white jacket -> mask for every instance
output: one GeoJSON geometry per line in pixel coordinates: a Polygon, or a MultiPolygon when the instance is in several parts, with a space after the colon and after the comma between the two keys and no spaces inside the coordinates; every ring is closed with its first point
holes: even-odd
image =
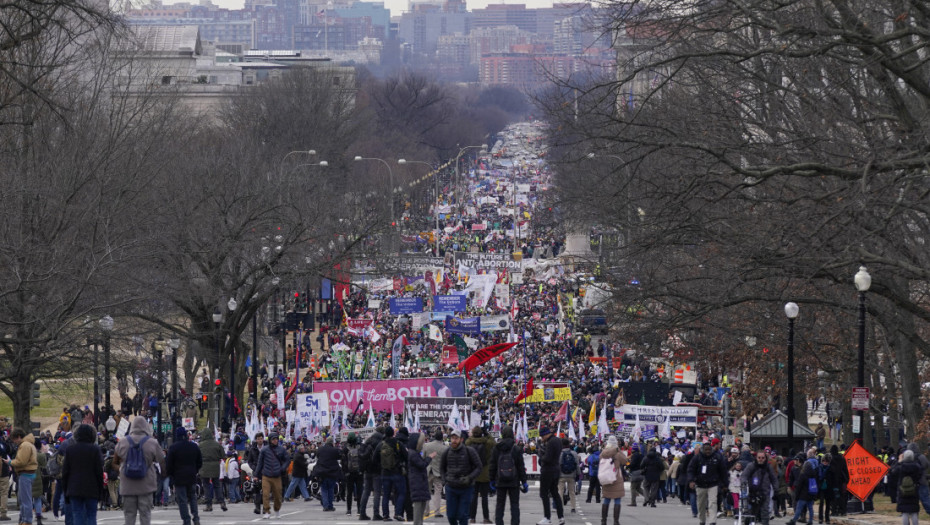
{"type": "Polygon", "coordinates": [[[240,477],[239,464],[236,457],[231,457],[221,461],[220,467],[220,479],[237,479],[240,477]]]}

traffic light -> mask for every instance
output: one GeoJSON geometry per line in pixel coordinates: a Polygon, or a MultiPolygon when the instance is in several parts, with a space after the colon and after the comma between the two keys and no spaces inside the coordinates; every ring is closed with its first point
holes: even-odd
{"type": "Polygon", "coordinates": [[[205,403],[208,401],[208,394],[204,393],[201,396],[201,400],[204,404],[205,403]]]}
{"type": "Polygon", "coordinates": [[[38,383],[34,383],[32,387],[31,394],[31,407],[40,407],[40,388],[38,383]]]}

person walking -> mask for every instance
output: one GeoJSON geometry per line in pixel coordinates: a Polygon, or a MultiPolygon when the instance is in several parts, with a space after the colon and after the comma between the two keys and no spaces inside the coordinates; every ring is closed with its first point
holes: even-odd
{"type": "Polygon", "coordinates": [[[642,462],[642,468],[644,480],[644,489],[645,497],[644,506],[652,507],[656,507],[656,501],[661,483],[662,476],[666,472],[667,466],[664,460],[658,453],[656,447],[652,447],[648,451],[642,462]]]}
{"type": "Polygon", "coordinates": [[[836,476],[836,471],[831,467],[834,460],[832,454],[828,453],[822,457],[818,475],[819,488],[818,493],[818,523],[830,523],[831,510],[834,504],[835,495],[838,491],[838,484],[836,476]]]}
{"type": "Polygon", "coordinates": [[[520,525],[519,491],[528,492],[527,476],[521,448],[515,445],[513,429],[505,425],[501,432],[501,439],[496,445],[489,464],[490,482],[491,490],[497,492],[497,498],[495,508],[495,525],[504,525],[504,514],[505,506],[509,500],[511,514],[510,525],[520,525]]]}
{"type": "MultiPolygon", "coordinates": [[[[440,471],[440,462],[438,459],[430,463],[427,471],[431,494],[431,498],[428,510],[433,517],[442,518],[441,508],[443,483],[440,471]]],[[[431,440],[423,446],[423,456],[441,458],[449,447],[443,443],[443,433],[441,428],[437,428],[434,433],[431,440]]]]}
{"type": "Polygon", "coordinates": [[[816,440],[816,449],[819,451],[824,449],[824,443],[826,435],[826,429],[823,424],[823,422],[819,422],[815,430],[816,440]]]}
{"type": "Polygon", "coordinates": [[[600,451],[597,445],[593,445],[589,454],[585,460],[587,466],[589,482],[589,487],[587,492],[586,503],[591,503],[593,497],[598,505],[601,501],[601,487],[598,478],[598,470],[600,458],[600,451]]]}
{"type": "Polygon", "coordinates": [[[359,521],[373,520],[382,520],[380,513],[381,489],[380,445],[384,437],[383,429],[379,427],[365,441],[361,446],[359,452],[360,466],[364,474],[364,483],[359,508],[360,513],[359,521]],[[373,494],[373,513],[371,517],[366,514],[368,501],[373,494]]]}
{"type": "Polygon", "coordinates": [[[446,494],[447,518],[450,525],[468,525],[470,504],[474,488],[474,483],[481,471],[482,467],[480,459],[473,449],[464,445],[461,430],[454,430],[450,438],[450,446],[441,457],[440,464],[440,474],[445,485],[446,494]]]}
{"type": "Polygon", "coordinates": [[[227,456],[223,464],[221,473],[225,481],[229,504],[238,503],[241,499],[239,491],[240,471],[238,455],[235,449],[227,451],[227,456]]]}
{"type": "Polygon", "coordinates": [[[34,444],[35,440],[33,434],[27,434],[22,428],[14,428],[11,433],[10,438],[14,446],[18,447],[15,458],[11,460],[5,460],[17,475],[17,495],[19,500],[20,514],[19,523],[33,523],[33,511],[32,486],[35,480],[38,467],[37,452],[34,444]]]}
{"type": "MultiPolygon", "coordinates": [[[[715,452],[712,445],[708,442],[704,442],[699,453],[695,452],[688,465],[688,486],[696,492],[699,521],[700,525],[705,525],[708,513],[708,504],[717,501],[719,487],[725,484],[728,479],[725,460],[719,452],[715,452]]],[[[715,513],[711,510],[711,519],[715,520],[715,513]]]]}
{"type": "Polygon", "coordinates": [[[292,469],[289,483],[284,495],[284,501],[290,501],[295,491],[299,490],[305,502],[310,500],[310,496],[307,487],[307,483],[309,463],[309,458],[306,447],[302,442],[298,447],[296,452],[292,460],[292,469]]]}
{"type": "Polygon", "coordinates": [[[103,467],[100,450],[96,443],[96,433],[91,425],[81,424],[74,431],[75,442],[69,449],[63,461],[61,476],[62,490],[68,502],[73,525],[96,525],[96,520],[98,499],[104,485],[103,467]]]}
{"type": "Polygon", "coordinates": [[[317,462],[313,469],[313,475],[320,479],[320,487],[321,501],[324,512],[334,512],[335,489],[337,482],[344,480],[342,469],[339,464],[339,460],[341,455],[339,450],[334,445],[333,437],[327,437],[323,446],[317,449],[316,458],[317,462]]]}
{"type": "Polygon", "coordinates": [[[806,522],[809,525],[813,522],[813,517],[814,513],[813,502],[817,497],[817,493],[819,490],[819,483],[817,479],[818,468],[814,462],[808,461],[804,461],[794,485],[794,491],[796,499],[794,517],[788,521],[788,525],[793,525],[802,519],[806,510],[809,516],[806,522]]]}
{"type": "Polygon", "coordinates": [[[627,456],[623,453],[615,436],[610,435],[604,448],[600,455],[598,470],[599,475],[603,469],[613,469],[615,481],[611,483],[601,485],[602,494],[601,525],[607,525],[611,501],[614,501],[613,520],[613,525],[618,525],[622,506],[622,500],[625,495],[624,479],[622,474],[623,468],[628,462],[627,456]]]}
{"type": "Polygon", "coordinates": [[[540,432],[540,440],[538,454],[540,469],[540,497],[542,501],[544,517],[536,525],[551,525],[551,504],[555,506],[559,525],[564,525],[564,511],[561,496],[559,492],[560,464],[562,445],[560,438],[556,437],[548,427],[541,427],[540,432]]]}
{"type": "Polygon", "coordinates": [[[476,426],[472,430],[465,444],[473,448],[478,454],[483,466],[481,472],[475,482],[475,491],[471,502],[470,515],[471,523],[475,523],[477,518],[477,510],[480,497],[482,512],[484,518],[482,523],[486,525],[490,524],[489,500],[490,484],[489,464],[495,444],[494,438],[489,435],[480,427],[476,426]]]}
{"type": "MultiPolygon", "coordinates": [[[[928,487],[928,474],[930,474],[930,461],[925,455],[921,453],[918,443],[911,443],[907,445],[906,449],[912,451],[915,457],[915,461],[920,466],[922,473],[919,486],[919,498],[926,512],[930,513],[930,487],[928,487]]],[[[837,476],[838,480],[838,485],[844,485],[848,477],[848,473],[845,478],[840,475],[837,476]]],[[[845,461],[840,461],[834,460],[832,465],[835,466],[841,462],[845,468],[845,461]]],[[[834,458],[838,457],[838,453],[833,453],[834,458]]]]}
{"type": "Polygon", "coordinates": [[[381,479],[382,511],[383,521],[390,521],[390,498],[392,491],[396,494],[394,502],[394,520],[399,521],[404,521],[403,517],[406,487],[406,481],[402,473],[407,461],[406,451],[394,436],[394,430],[390,427],[384,427],[384,439],[381,444],[379,455],[381,467],[381,479]]]}
{"type": "Polygon", "coordinates": [[[356,432],[349,432],[347,438],[347,442],[342,451],[342,465],[345,481],[345,489],[347,509],[346,515],[351,515],[352,511],[353,501],[355,501],[360,514],[362,510],[361,505],[361,493],[364,482],[364,475],[361,468],[360,449],[356,432]]]}
{"type": "Polygon", "coordinates": [[[414,432],[409,435],[407,446],[407,470],[409,493],[409,498],[412,503],[413,525],[422,525],[425,513],[426,505],[430,498],[430,490],[427,471],[429,466],[434,460],[438,463],[435,451],[431,457],[422,455],[426,435],[414,432]]]}
{"type": "Polygon", "coordinates": [[[571,514],[577,513],[577,507],[575,489],[575,481],[581,474],[581,461],[579,455],[571,447],[571,443],[565,439],[560,455],[559,464],[559,479],[558,490],[560,494],[568,493],[571,506],[571,514]]]}
{"type": "Polygon", "coordinates": [[[120,470],[119,480],[125,520],[125,525],[135,525],[137,516],[141,525],[150,525],[152,509],[154,505],[154,494],[157,488],[157,473],[152,464],[157,464],[161,472],[166,472],[165,456],[157,440],[152,439],[153,429],[144,416],[136,416],[130,425],[129,434],[119,441],[114,451],[114,466],[120,470]]]}
{"type": "Polygon", "coordinates": [[[642,489],[644,478],[642,470],[642,464],[643,456],[640,450],[640,445],[634,442],[631,447],[632,453],[629,460],[630,485],[631,489],[631,499],[630,506],[633,507],[637,506],[636,500],[638,495],[643,495],[645,499],[642,489]]]}
{"type": "Polygon", "coordinates": [[[251,478],[252,482],[252,487],[251,494],[254,505],[254,514],[261,514],[262,494],[261,484],[258,481],[257,468],[261,450],[264,445],[264,434],[258,433],[254,436],[254,440],[249,446],[246,451],[245,460],[248,469],[244,469],[251,478]]]}
{"type": "MultiPolygon", "coordinates": [[[[736,494],[740,494],[742,487],[746,485],[751,509],[754,517],[762,525],[768,525],[770,518],[770,506],[771,494],[777,490],[778,482],[778,476],[766,453],[760,450],[755,454],[753,462],[749,463],[739,476],[740,485],[737,489],[736,494]]],[[[737,499],[735,513],[739,512],[739,504],[737,499]]]]}
{"type": "Polygon", "coordinates": [[[919,495],[919,487],[920,479],[924,474],[912,450],[908,449],[903,452],[898,462],[891,470],[889,474],[889,490],[892,500],[896,505],[896,511],[901,512],[902,525],[917,525],[921,503],[919,495]]]}
{"type": "Polygon", "coordinates": [[[176,499],[179,509],[182,525],[200,525],[197,498],[194,487],[197,480],[197,475],[203,465],[202,451],[198,445],[190,442],[187,429],[179,426],[175,432],[175,441],[168,450],[166,458],[166,474],[174,488],[176,499]]]}
{"type": "Polygon", "coordinates": [[[204,512],[213,512],[213,502],[217,501],[224,512],[228,510],[223,493],[223,481],[220,477],[220,468],[225,456],[223,448],[215,439],[212,427],[208,425],[202,433],[199,445],[203,459],[203,464],[200,470],[200,478],[204,485],[206,502],[204,512]]]}
{"type": "Polygon", "coordinates": [[[285,473],[290,460],[286,451],[279,443],[279,435],[273,432],[269,437],[268,442],[260,451],[257,467],[254,474],[262,484],[263,519],[269,519],[272,499],[274,504],[274,518],[279,520],[282,501],[282,477],[285,473]]]}

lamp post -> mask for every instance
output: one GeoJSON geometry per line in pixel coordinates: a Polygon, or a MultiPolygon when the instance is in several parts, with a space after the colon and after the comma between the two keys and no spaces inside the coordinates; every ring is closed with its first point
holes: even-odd
{"type": "Polygon", "coordinates": [[[114,327],[114,321],[111,316],[107,315],[100,319],[99,324],[103,331],[104,336],[103,340],[104,358],[104,398],[105,402],[104,409],[109,413],[111,405],[110,390],[111,392],[110,379],[110,335],[114,327]]]}
{"type": "MultiPolygon", "coordinates": [[[[435,255],[439,257],[439,237],[440,231],[438,207],[439,196],[438,173],[433,173],[434,182],[436,197],[434,201],[435,229],[436,227],[435,246],[435,255]]],[[[426,166],[431,170],[433,169],[431,164],[421,161],[409,161],[402,158],[397,161],[399,165],[414,164],[422,164],[426,166]]]]}
{"type": "MultiPolygon", "coordinates": [[[[212,315],[212,319],[214,323],[216,346],[216,355],[215,378],[216,384],[219,385],[220,381],[219,377],[221,368],[221,352],[219,332],[223,317],[219,308],[217,307],[212,315]]],[[[214,403],[215,407],[214,418],[214,430],[219,429],[219,417],[221,397],[214,391],[214,403]]]]}
{"type": "MultiPolygon", "coordinates": [[[[286,154],[282,159],[279,170],[279,179],[283,178],[284,165],[287,158],[294,154],[306,154],[314,157],[317,153],[313,148],[309,150],[302,150],[292,151],[286,154]]],[[[270,173],[268,176],[268,180],[270,180],[270,173]]]]}
{"type": "MultiPolygon", "coordinates": [[[[232,406],[230,410],[233,417],[236,415],[235,412],[236,407],[235,398],[236,398],[235,381],[236,351],[235,344],[234,344],[231,352],[230,367],[230,399],[232,406]]],[[[229,309],[231,318],[232,317],[238,305],[235,298],[230,298],[227,304],[227,308],[229,309]]]]}
{"type": "Polygon", "coordinates": [[[168,415],[171,419],[171,438],[174,438],[176,430],[176,422],[180,419],[179,404],[178,385],[177,362],[177,353],[180,346],[180,338],[173,337],[168,340],[168,347],[172,349],[171,368],[171,395],[174,405],[174,413],[168,415]]]}
{"type": "Polygon", "coordinates": [[[98,341],[94,340],[92,344],[94,348],[93,355],[93,373],[94,375],[93,390],[94,425],[95,429],[99,426],[99,379],[99,356],[98,358],[99,350],[98,341]]]}
{"type": "Polygon", "coordinates": [[[787,302],[784,307],[785,314],[788,320],[787,369],[787,379],[788,383],[787,388],[787,437],[789,450],[793,448],[794,440],[794,423],[795,419],[794,404],[794,323],[799,313],[799,306],[793,302],[787,302]]]}
{"type": "MultiPolygon", "coordinates": [[[[866,293],[869,289],[871,284],[871,277],[865,266],[861,266],[854,277],[854,283],[858,293],[858,358],[857,387],[865,387],[864,371],[865,361],[865,332],[866,310],[866,293]]],[[[860,420],[857,436],[861,444],[863,440],[863,434],[864,422],[861,415],[854,415],[854,421],[857,416],[860,420]]]]}
{"type": "Polygon", "coordinates": [[[163,355],[165,342],[160,335],[153,343],[153,349],[155,354],[156,364],[157,392],[157,399],[155,415],[156,426],[156,438],[159,443],[162,443],[164,439],[163,432],[162,412],[161,408],[164,400],[163,387],[163,355]]]}

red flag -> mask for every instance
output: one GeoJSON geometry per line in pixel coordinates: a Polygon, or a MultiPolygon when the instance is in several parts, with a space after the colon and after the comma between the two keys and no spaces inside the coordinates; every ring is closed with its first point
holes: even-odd
{"type": "Polygon", "coordinates": [[[568,401],[564,401],[558,412],[556,416],[555,421],[559,421],[566,420],[568,415],[568,401]]]}
{"type": "Polygon", "coordinates": [[[458,368],[461,371],[465,371],[466,375],[473,369],[514,347],[517,343],[501,343],[480,349],[463,361],[459,363],[458,368]]]}
{"type": "Polygon", "coordinates": [[[525,398],[532,396],[534,388],[533,383],[533,377],[531,376],[527,382],[525,386],[524,392],[523,392],[516,398],[515,403],[518,403],[525,398]]]}

